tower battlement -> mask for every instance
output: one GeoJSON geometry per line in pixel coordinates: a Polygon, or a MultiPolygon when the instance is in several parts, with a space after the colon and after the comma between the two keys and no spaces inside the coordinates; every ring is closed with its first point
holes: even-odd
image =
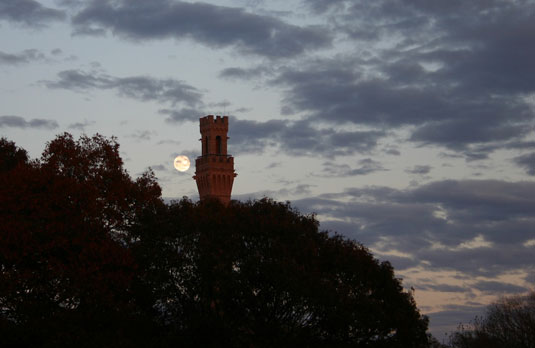
{"type": "Polygon", "coordinates": [[[200,125],[201,133],[209,131],[211,129],[220,129],[228,131],[228,116],[216,116],[214,119],[214,115],[210,115],[200,118],[200,125]]]}

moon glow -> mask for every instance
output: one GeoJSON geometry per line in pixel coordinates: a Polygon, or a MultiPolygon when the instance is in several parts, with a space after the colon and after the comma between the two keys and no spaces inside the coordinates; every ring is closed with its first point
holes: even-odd
{"type": "Polygon", "coordinates": [[[188,157],[183,155],[179,155],[181,156],[177,156],[174,161],[174,165],[175,169],[181,172],[184,172],[188,170],[190,166],[190,161],[188,157]]]}

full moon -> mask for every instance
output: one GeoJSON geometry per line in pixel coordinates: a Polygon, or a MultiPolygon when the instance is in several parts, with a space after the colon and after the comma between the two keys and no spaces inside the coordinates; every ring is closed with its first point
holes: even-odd
{"type": "Polygon", "coordinates": [[[184,172],[188,170],[190,166],[190,161],[188,157],[183,155],[179,155],[181,156],[177,156],[174,161],[174,165],[175,169],[181,172],[184,172]]]}

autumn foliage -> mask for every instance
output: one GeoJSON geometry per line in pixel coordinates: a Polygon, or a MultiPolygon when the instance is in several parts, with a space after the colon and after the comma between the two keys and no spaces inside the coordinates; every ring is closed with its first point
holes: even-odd
{"type": "Polygon", "coordinates": [[[302,215],[288,204],[267,199],[251,202],[234,201],[226,208],[216,201],[192,202],[186,198],[166,205],[160,197],[160,189],[153,174],[149,171],[136,180],[131,179],[123,168],[116,141],[98,135],[75,140],[65,133],[48,144],[40,160],[29,160],[25,152],[3,138],[0,143],[0,346],[155,347],[179,346],[212,347],[315,347],[319,346],[378,347],[426,347],[427,319],[420,315],[410,294],[404,291],[390,264],[376,260],[365,247],[353,241],[318,230],[318,223],[314,216],[302,215]]]}
{"type": "MultiPolygon", "coordinates": [[[[121,240],[135,222],[140,211],[160,202],[158,186],[148,174],[133,182],[123,168],[116,143],[99,136],[74,141],[70,135],[64,134],[48,144],[40,161],[29,161],[23,156],[6,156],[9,162],[2,160],[0,179],[0,260],[1,266],[0,305],[2,325],[11,335],[2,335],[2,339],[17,337],[12,332],[20,332],[19,341],[48,339],[51,346],[71,339],[93,341],[93,333],[107,327],[106,323],[129,307],[132,295],[128,288],[135,274],[135,261],[121,240]]],[[[15,149],[13,144],[3,140],[1,145],[5,154],[7,148],[15,149]]]]}

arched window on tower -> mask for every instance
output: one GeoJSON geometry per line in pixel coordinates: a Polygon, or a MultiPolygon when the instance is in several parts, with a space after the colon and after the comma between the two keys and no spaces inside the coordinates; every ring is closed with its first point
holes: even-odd
{"type": "Polygon", "coordinates": [[[222,152],[221,145],[221,138],[220,136],[216,136],[216,153],[217,155],[221,155],[221,150],[222,152]]]}

